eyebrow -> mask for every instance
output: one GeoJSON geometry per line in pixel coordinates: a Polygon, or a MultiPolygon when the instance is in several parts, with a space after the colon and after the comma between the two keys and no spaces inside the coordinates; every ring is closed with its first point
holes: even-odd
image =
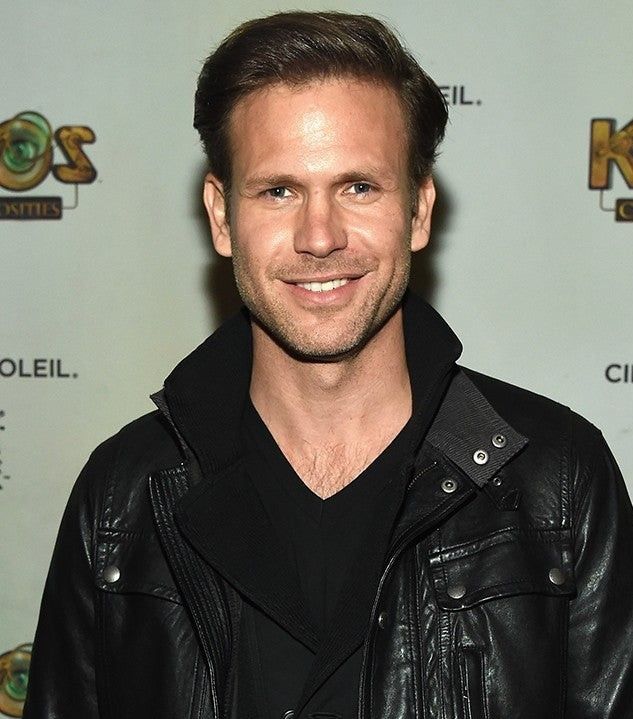
{"type": "MultiPolygon", "coordinates": [[[[383,184],[396,179],[391,172],[386,172],[378,167],[368,167],[370,166],[350,170],[340,173],[333,178],[333,184],[343,184],[347,182],[352,182],[365,181],[376,184],[383,184]]],[[[276,174],[272,175],[258,175],[250,178],[243,184],[243,189],[249,191],[259,190],[266,188],[293,186],[298,186],[302,185],[302,181],[296,176],[288,174],[276,174]]]]}
{"type": "Polygon", "coordinates": [[[297,177],[290,175],[260,175],[249,178],[243,185],[243,189],[248,190],[256,190],[271,187],[280,187],[296,185],[300,183],[297,177]]]}

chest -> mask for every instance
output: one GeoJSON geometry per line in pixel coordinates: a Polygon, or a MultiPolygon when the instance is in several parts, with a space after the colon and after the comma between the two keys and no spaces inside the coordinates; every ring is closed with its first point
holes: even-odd
{"type": "Polygon", "coordinates": [[[280,447],[296,473],[307,487],[315,494],[323,499],[329,498],[344,488],[366,469],[384,448],[356,445],[332,444],[317,447],[305,445],[296,448],[286,447],[280,447]]]}

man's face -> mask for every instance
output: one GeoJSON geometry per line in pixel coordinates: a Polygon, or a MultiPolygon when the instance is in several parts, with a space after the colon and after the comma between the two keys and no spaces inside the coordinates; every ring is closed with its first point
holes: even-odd
{"type": "Polygon", "coordinates": [[[205,199],[210,215],[214,245],[220,254],[232,257],[238,290],[260,329],[293,355],[312,361],[331,361],[357,352],[385,323],[398,307],[408,281],[411,250],[421,249],[427,243],[434,192],[430,179],[418,188],[415,215],[408,173],[406,130],[399,102],[391,89],[379,84],[344,79],[319,81],[297,88],[279,84],[242,98],[232,113],[230,128],[232,159],[231,214],[228,223],[220,181],[210,176],[205,186],[205,199]]]}

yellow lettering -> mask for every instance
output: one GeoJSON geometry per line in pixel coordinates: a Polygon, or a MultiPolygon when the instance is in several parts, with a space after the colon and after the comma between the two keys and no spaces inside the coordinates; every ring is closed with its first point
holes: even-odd
{"type": "Polygon", "coordinates": [[[590,189],[607,189],[611,187],[611,169],[613,162],[618,168],[628,187],[633,188],[633,120],[616,132],[615,127],[615,121],[611,119],[593,119],[591,127],[590,165],[589,185],[590,189]]]}

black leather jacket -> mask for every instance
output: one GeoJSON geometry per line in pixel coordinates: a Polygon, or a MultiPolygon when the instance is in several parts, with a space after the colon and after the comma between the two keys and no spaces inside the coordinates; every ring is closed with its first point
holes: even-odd
{"type": "MultiPolygon", "coordinates": [[[[359,719],[625,719],[633,716],[633,513],[622,478],[598,430],[571,411],[544,398],[484,376],[458,369],[414,463],[405,502],[397,523],[367,629],[359,697],[359,719]]],[[[187,411],[186,403],[155,398],[162,409],[131,424],[95,450],[76,484],[63,519],[45,591],[35,643],[25,719],[197,719],[233,717],[234,651],[241,599],[205,561],[205,531],[194,508],[205,505],[223,506],[218,486],[227,487],[237,467],[232,422],[248,382],[235,382],[235,366],[248,351],[248,326],[243,319],[226,324],[212,339],[219,361],[206,369],[218,387],[236,385],[235,402],[209,407],[217,428],[211,439],[210,477],[200,478],[200,461],[182,439],[173,418],[187,411]]]]}

